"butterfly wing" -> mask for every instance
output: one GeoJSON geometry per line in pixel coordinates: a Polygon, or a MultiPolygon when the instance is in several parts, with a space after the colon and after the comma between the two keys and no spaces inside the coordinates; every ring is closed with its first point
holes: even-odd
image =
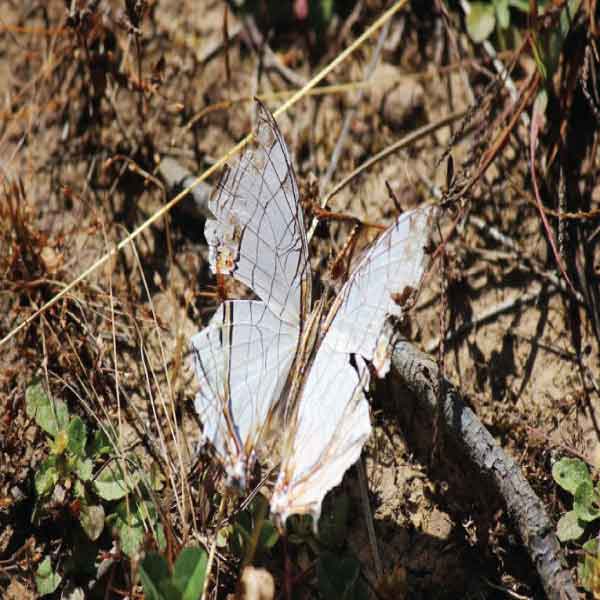
{"type": "Polygon", "coordinates": [[[405,213],[384,233],[366,253],[336,299],[325,323],[326,334],[318,349],[294,415],[287,428],[281,469],[271,502],[272,511],[282,524],[290,514],[312,514],[316,526],[324,496],[340,482],[345,472],[358,458],[371,430],[368,405],[364,394],[369,382],[369,371],[365,361],[372,362],[379,376],[383,376],[388,368],[393,327],[389,316],[401,317],[420,287],[429,261],[427,250],[435,208],[427,207],[405,213]]]}
{"type": "Polygon", "coordinates": [[[269,307],[276,316],[291,323],[300,323],[309,307],[311,277],[308,259],[308,248],[297,183],[286,144],[271,113],[259,102],[254,146],[244,152],[235,165],[225,171],[209,207],[217,219],[206,221],[205,232],[210,251],[209,258],[213,273],[230,274],[251,288],[269,307]]]}
{"type": "Polygon", "coordinates": [[[260,452],[269,429],[274,425],[273,416],[275,401],[279,396],[287,378],[297,348],[299,329],[276,318],[262,301],[225,301],[218,309],[207,326],[192,338],[193,363],[200,388],[195,400],[195,408],[204,426],[204,440],[212,443],[226,471],[229,485],[243,489],[256,452],[260,452]]]}
{"type": "Polygon", "coordinates": [[[390,354],[389,349],[393,328],[389,322],[389,316],[401,318],[414,302],[429,264],[430,255],[427,250],[431,236],[432,225],[437,209],[433,206],[426,206],[403,213],[392,226],[385,231],[367,251],[336,299],[325,327],[327,331],[326,341],[331,348],[339,352],[356,353],[373,363],[379,377],[383,377],[389,369],[390,354]]]}
{"type": "Polygon", "coordinates": [[[371,431],[368,403],[364,393],[369,381],[369,372],[366,364],[358,356],[358,364],[351,364],[350,355],[333,351],[326,346],[321,346],[308,375],[299,406],[294,430],[287,440],[280,472],[271,501],[271,510],[282,525],[290,514],[312,514],[315,528],[321,511],[322,500],[328,491],[340,483],[345,471],[359,459],[362,448],[371,431]]]}

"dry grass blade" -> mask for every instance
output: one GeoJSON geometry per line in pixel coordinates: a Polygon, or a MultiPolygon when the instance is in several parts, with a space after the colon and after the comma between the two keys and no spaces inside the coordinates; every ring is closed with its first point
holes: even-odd
{"type": "Polygon", "coordinates": [[[534,195],[547,237],[551,245],[554,256],[560,271],[572,293],[576,296],[576,291],[568,275],[562,258],[556,244],[551,228],[544,210],[539,190],[535,162],[536,150],[541,123],[543,116],[542,112],[544,109],[538,101],[534,104],[530,135],[530,167],[534,191],[534,195]]]}
{"type": "Polygon", "coordinates": [[[394,153],[399,151],[409,146],[418,140],[431,134],[437,130],[447,126],[460,119],[466,115],[466,111],[457,111],[433,123],[428,124],[414,131],[397,141],[363,163],[332,188],[324,197],[321,202],[322,207],[327,205],[328,201],[332,198],[363,172],[368,171],[373,165],[394,153]]]}

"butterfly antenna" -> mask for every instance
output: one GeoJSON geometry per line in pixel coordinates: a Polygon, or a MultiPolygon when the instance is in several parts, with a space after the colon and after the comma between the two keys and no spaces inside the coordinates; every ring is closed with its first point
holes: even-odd
{"type": "Polygon", "coordinates": [[[383,225],[362,220],[351,214],[347,213],[335,212],[320,208],[317,206],[313,208],[313,214],[319,221],[326,220],[337,222],[349,222],[354,225],[359,224],[362,226],[384,231],[387,227],[383,225]]]}
{"type": "Polygon", "coordinates": [[[399,217],[404,211],[401,205],[397,196],[393,190],[389,182],[385,179],[385,183],[388,194],[393,202],[396,210],[399,217]]]}

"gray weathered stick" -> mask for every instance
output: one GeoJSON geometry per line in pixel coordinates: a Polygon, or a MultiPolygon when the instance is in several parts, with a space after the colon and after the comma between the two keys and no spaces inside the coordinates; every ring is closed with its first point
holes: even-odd
{"type": "MultiPolygon", "coordinates": [[[[455,388],[445,380],[446,390],[443,409],[443,421],[446,433],[460,445],[480,472],[489,477],[502,497],[535,566],[546,594],[552,600],[576,600],[579,596],[569,571],[564,568],[562,555],[553,524],[546,512],[543,505],[523,475],[517,463],[504,452],[470,408],[464,404],[455,388]]],[[[436,411],[438,403],[438,370],[434,358],[417,350],[409,342],[401,341],[395,346],[392,362],[393,367],[416,397],[418,402],[430,412],[436,411]]]]}
{"type": "MultiPolygon", "coordinates": [[[[165,155],[158,166],[158,170],[172,193],[175,191],[180,191],[193,184],[196,177],[192,174],[175,159],[165,155]]],[[[213,216],[208,207],[208,202],[212,193],[213,188],[209,185],[202,182],[192,189],[190,194],[193,198],[193,202],[187,201],[180,204],[181,210],[188,215],[192,217],[200,217],[209,218],[213,216]]]]}

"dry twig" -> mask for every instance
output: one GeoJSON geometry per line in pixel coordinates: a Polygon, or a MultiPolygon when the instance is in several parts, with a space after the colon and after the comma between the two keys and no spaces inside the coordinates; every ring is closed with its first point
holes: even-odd
{"type": "MultiPolygon", "coordinates": [[[[563,558],[553,525],[541,502],[522,473],[517,463],[505,453],[470,408],[462,402],[459,392],[444,378],[445,393],[443,397],[442,418],[446,433],[462,448],[483,477],[491,481],[503,499],[509,513],[514,520],[521,537],[536,568],[545,592],[550,600],[576,600],[579,596],[569,572],[562,567],[563,558]]],[[[416,350],[409,342],[399,341],[395,347],[392,362],[393,368],[416,398],[417,403],[434,415],[438,409],[438,397],[439,376],[435,358],[416,350]]]]}

